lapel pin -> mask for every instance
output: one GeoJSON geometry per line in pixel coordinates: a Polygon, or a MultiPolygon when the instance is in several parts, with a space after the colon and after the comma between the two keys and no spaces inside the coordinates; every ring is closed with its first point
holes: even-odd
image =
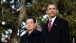
{"type": "Polygon", "coordinates": [[[56,23],[55,25],[57,25],[56,23]]]}

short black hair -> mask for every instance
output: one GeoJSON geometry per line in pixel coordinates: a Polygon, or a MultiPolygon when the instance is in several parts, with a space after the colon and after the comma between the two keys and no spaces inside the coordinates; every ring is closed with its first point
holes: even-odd
{"type": "Polygon", "coordinates": [[[36,19],[34,17],[30,16],[26,18],[25,22],[26,24],[26,20],[29,19],[33,19],[33,22],[36,23],[36,19]]]}
{"type": "Polygon", "coordinates": [[[55,5],[57,9],[57,4],[55,3],[49,3],[46,7],[46,11],[49,5],[55,5]]]}

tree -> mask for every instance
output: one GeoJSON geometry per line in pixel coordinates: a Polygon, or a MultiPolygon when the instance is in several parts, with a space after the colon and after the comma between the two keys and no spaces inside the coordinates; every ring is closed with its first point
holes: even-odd
{"type": "Polygon", "coordinates": [[[25,9],[25,0],[20,0],[21,2],[20,9],[20,13],[18,17],[18,21],[17,19],[18,24],[17,27],[13,28],[12,31],[11,39],[11,43],[16,43],[17,41],[17,33],[20,25],[24,18],[26,12],[25,9]]]}

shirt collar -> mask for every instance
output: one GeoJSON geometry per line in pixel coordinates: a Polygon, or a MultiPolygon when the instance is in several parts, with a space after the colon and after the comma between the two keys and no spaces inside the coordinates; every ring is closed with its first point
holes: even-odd
{"type": "Polygon", "coordinates": [[[37,31],[35,28],[30,34],[32,34],[36,35],[37,31]]]}
{"type": "Polygon", "coordinates": [[[53,23],[54,21],[56,17],[57,16],[53,17],[52,19],[49,18],[49,21],[52,20],[53,23]]]}

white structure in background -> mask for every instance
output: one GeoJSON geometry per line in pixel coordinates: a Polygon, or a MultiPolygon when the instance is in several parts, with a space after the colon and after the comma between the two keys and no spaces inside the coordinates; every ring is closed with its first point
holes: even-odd
{"type": "Polygon", "coordinates": [[[49,17],[47,14],[45,14],[42,19],[43,22],[44,20],[45,19],[49,17]]]}
{"type": "Polygon", "coordinates": [[[18,34],[16,34],[21,36],[25,34],[25,28],[26,30],[25,26],[26,28],[25,22],[22,22],[18,31],[18,34]]]}
{"type": "Polygon", "coordinates": [[[28,30],[24,30],[21,34],[20,36],[23,36],[27,31],[28,30]]]}
{"type": "Polygon", "coordinates": [[[3,42],[5,39],[6,38],[9,36],[7,35],[12,33],[12,31],[13,30],[9,29],[6,31],[5,29],[5,33],[7,34],[2,34],[2,38],[1,41],[3,42]]]}
{"type": "Polygon", "coordinates": [[[22,22],[21,24],[21,28],[25,28],[26,27],[25,22],[22,22]]]}

